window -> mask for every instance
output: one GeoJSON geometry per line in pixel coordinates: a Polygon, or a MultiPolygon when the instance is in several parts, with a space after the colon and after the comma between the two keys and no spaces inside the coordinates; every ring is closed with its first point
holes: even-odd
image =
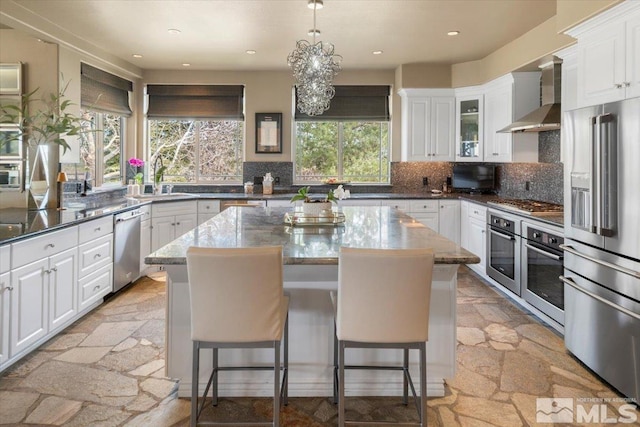
{"type": "Polygon", "coordinates": [[[361,183],[390,183],[390,117],[388,103],[390,91],[389,86],[337,86],[335,95],[328,110],[320,116],[308,117],[296,109],[295,136],[295,182],[302,183],[320,182],[332,178],[342,181],[361,183]]]}
{"type": "Polygon", "coordinates": [[[83,110],[82,115],[86,122],[87,130],[93,131],[82,135],[80,142],[80,163],[66,163],[62,165],[62,170],[66,172],[71,180],[82,181],[86,171],[90,172],[95,186],[108,185],[119,185],[123,183],[122,162],[122,145],[124,125],[124,117],[115,114],[101,113],[89,110],[83,110]]]}
{"type": "Polygon", "coordinates": [[[91,176],[93,186],[113,185],[121,185],[124,181],[125,170],[123,166],[123,152],[126,118],[131,116],[132,112],[128,102],[129,94],[132,90],[132,82],[83,63],[81,63],[81,102],[82,114],[86,121],[88,130],[94,131],[82,135],[80,141],[79,159],[78,163],[62,163],[62,170],[66,172],[72,180],[82,181],[87,171],[91,176]]]}
{"type": "Polygon", "coordinates": [[[241,182],[244,141],[243,86],[197,85],[148,85],[149,105],[147,116],[148,120],[148,147],[150,168],[146,168],[148,174],[153,174],[153,167],[159,157],[165,169],[163,180],[167,182],[194,183],[200,184],[241,182]]]}
{"type": "MultiPolygon", "coordinates": [[[[163,182],[190,183],[238,182],[242,181],[242,169],[244,125],[243,121],[221,120],[198,121],[192,120],[149,120],[149,142],[150,164],[152,168],[158,156],[162,159],[162,164],[166,167],[163,182]]],[[[148,168],[149,173],[153,173],[152,169],[148,168]]]]}

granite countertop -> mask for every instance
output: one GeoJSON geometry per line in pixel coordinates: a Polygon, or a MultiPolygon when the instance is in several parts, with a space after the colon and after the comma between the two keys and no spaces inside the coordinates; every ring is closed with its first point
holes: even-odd
{"type": "MultiPolygon", "coordinates": [[[[169,196],[153,197],[149,195],[141,198],[123,198],[100,202],[78,202],[70,203],[64,211],[50,210],[30,211],[23,208],[10,208],[0,209],[0,245],[6,244],[42,233],[74,225],[89,220],[121,212],[143,205],[179,201],[205,199],[236,200],[288,200],[296,193],[283,193],[270,195],[235,193],[206,193],[196,194],[180,193],[169,196]]],[[[445,193],[441,194],[425,193],[352,193],[351,198],[355,200],[364,199],[435,199],[460,199],[482,204],[501,199],[496,195],[475,195],[460,193],[445,193]]],[[[563,227],[563,215],[536,217],[520,215],[522,219],[533,219],[560,227],[563,227]]],[[[494,209],[501,209],[495,206],[489,206],[494,209]]]]}
{"type": "Polygon", "coordinates": [[[228,248],[274,245],[282,245],[284,264],[334,265],[338,263],[339,248],[343,246],[386,249],[397,248],[430,248],[434,250],[436,264],[471,264],[481,262],[478,257],[405,214],[387,206],[370,206],[364,207],[346,206],[338,209],[345,214],[345,223],[341,225],[303,226],[291,226],[284,223],[284,215],[292,209],[284,207],[280,208],[250,209],[232,207],[151,254],[145,259],[148,264],[173,265],[186,264],[186,251],[190,246],[228,248]]]}

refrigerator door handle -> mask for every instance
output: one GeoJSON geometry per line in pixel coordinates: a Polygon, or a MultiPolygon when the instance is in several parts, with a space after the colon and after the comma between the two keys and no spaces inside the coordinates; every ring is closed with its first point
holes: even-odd
{"type": "Polygon", "coordinates": [[[574,255],[585,259],[603,266],[631,276],[635,278],[640,279],[640,272],[630,269],[599,259],[590,256],[580,252],[573,247],[565,244],[562,244],[558,246],[565,251],[570,253],[574,255]]]}
{"type": "Polygon", "coordinates": [[[559,279],[567,285],[572,287],[578,291],[583,293],[590,297],[595,299],[627,315],[636,319],[640,320],[640,316],[632,311],[613,303],[612,302],[581,287],[577,284],[570,278],[560,275],[559,279]]]}
{"type": "Polygon", "coordinates": [[[598,137],[596,142],[598,151],[596,156],[598,164],[597,181],[598,190],[597,201],[598,205],[596,233],[606,237],[614,236],[615,224],[616,193],[617,169],[616,138],[614,134],[615,130],[615,116],[609,113],[605,113],[597,117],[598,129],[598,137]]]}

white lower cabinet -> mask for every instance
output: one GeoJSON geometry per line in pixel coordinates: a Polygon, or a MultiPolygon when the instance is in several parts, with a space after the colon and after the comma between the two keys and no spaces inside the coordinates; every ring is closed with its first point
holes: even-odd
{"type": "Polygon", "coordinates": [[[461,210],[461,234],[465,234],[461,238],[461,246],[476,255],[480,258],[480,264],[469,264],[468,266],[479,274],[486,275],[486,207],[471,202],[463,201],[460,203],[465,206],[461,210]]]}
{"type": "Polygon", "coordinates": [[[27,349],[31,345],[52,332],[63,326],[66,322],[74,317],[77,311],[77,306],[75,295],[77,272],[76,274],[77,247],[18,268],[12,271],[11,278],[11,296],[10,309],[11,315],[10,352],[11,358],[27,349]]]}
{"type": "Polygon", "coordinates": [[[78,294],[79,304],[79,312],[83,312],[90,309],[95,303],[99,301],[107,294],[111,292],[113,285],[113,264],[110,264],[80,279],[78,282],[79,296],[78,294]]]}
{"type": "Polygon", "coordinates": [[[438,203],[439,207],[438,220],[438,233],[459,245],[460,243],[460,201],[456,200],[440,200],[438,203]]]}
{"type": "Polygon", "coordinates": [[[150,218],[145,220],[141,221],[141,227],[140,260],[140,274],[142,275],[145,270],[147,266],[145,263],[145,257],[151,253],[151,222],[150,218]]]}
{"type": "Polygon", "coordinates": [[[0,368],[9,359],[9,320],[10,306],[9,306],[12,289],[10,281],[10,272],[7,272],[0,274],[0,368]]]}
{"type": "Polygon", "coordinates": [[[409,204],[409,211],[407,214],[426,226],[439,233],[439,215],[438,200],[411,200],[409,204]]]}
{"type": "Polygon", "coordinates": [[[190,201],[186,202],[179,202],[163,203],[156,205],[152,205],[151,234],[151,252],[152,252],[164,246],[183,234],[193,229],[197,226],[197,205],[196,201],[190,201]]]}
{"type": "Polygon", "coordinates": [[[197,221],[198,225],[203,223],[217,215],[220,211],[220,200],[197,200],[197,221]]]}

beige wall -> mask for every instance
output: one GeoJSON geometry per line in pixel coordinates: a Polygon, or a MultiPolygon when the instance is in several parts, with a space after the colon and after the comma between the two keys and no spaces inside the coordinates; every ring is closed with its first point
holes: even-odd
{"type": "Polygon", "coordinates": [[[451,65],[424,63],[414,63],[412,64],[402,64],[396,70],[396,90],[403,88],[450,88],[452,84],[452,80],[451,65]]]}
{"type": "MultiPolygon", "coordinates": [[[[239,72],[229,71],[167,71],[151,70],[145,72],[143,76],[143,84],[237,84],[245,86],[245,161],[292,161],[291,139],[292,135],[292,111],[293,107],[292,92],[294,81],[290,71],[243,71],[239,72]],[[262,112],[283,112],[283,152],[279,154],[255,154],[255,113],[262,112]]],[[[341,72],[336,78],[333,84],[340,85],[358,84],[365,85],[390,85],[394,94],[392,98],[392,141],[393,153],[397,152],[399,159],[400,147],[400,100],[393,90],[394,78],[394,71],[350,70],[341,72]]]]}
{"type": "MultiPolygon", "coordinates": [[[[36,97],[58,92],[58,45],[39,42],[35,38],[18,31],[9,29],[0,29],[0,63],[10,63],[23,62],[23,91],[28,93],[37,89],[36,97]]],[[[26,195],[15,190],[0,190],[0,208],[13,207],[26,207],[26,195]]],[[[52,153],[49,160],[49,170],[57,171],[58,158],[57,153],[52,153]]],[[[55,201],[51,202],[55,205],[55,201]]]]}

